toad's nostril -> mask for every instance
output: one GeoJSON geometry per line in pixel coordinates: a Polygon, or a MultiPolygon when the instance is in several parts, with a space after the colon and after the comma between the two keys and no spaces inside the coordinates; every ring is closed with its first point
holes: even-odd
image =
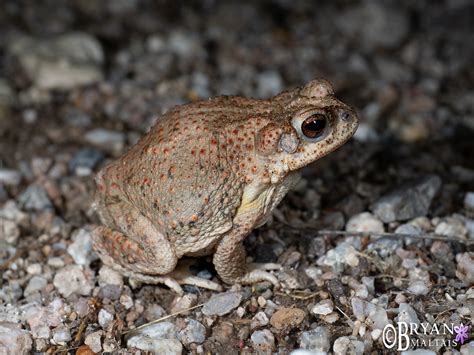
{"type": "Polygon", "coordinates": [[[348,111],[342,111],[340,114],[340,118],[344,121],[349,121],[351,117],[351,113],[348,111]]]}

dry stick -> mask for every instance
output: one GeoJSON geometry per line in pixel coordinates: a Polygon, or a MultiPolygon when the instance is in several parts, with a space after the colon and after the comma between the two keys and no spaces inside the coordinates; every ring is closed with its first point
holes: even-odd
{"type": "Polygon", "coordinates": [[[167,319],[171,318],[177,315],[190,311],[203,306],[205,304],[200,304],[195,306],[194,306],[168,315],[155,320],[148,323],[146,323],[136,328],[128,330],[122,334],[126,334],[134,332],[153,324],[155,324],[167,319]]]}
{"type": "Polygon", "coordinates": [[[424,239],[437,240],[441,241],[450,242],[455,241],[465,245],[473,245],[474,241],[465,240],[459,237],[448,237],[444,235],[427,233],[428,234],[415,234],[405,233],[373,232],[369,231],[359,232],[342,231],[328,230],[319,230],[315,228],[307,227],[300,228],[296,227],[290,226],[291,228],[299,230],[308,230],[315,231],[319,235],[343,235],[360,237],[371,236],[375,236],[391,238],[403,238],[424,239]]]}

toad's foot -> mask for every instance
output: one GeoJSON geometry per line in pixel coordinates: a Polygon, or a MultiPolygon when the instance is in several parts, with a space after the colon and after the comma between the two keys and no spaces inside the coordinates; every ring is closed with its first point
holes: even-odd
{"type": "Polygon", "coordinates": [[[215,291],[222,291],[222,286],[212,281],[192,275],[188,268],[189,268],[189,263],[183,263],[183,265],[179,265],[178,268],[171,272],[164,275],[151,275],[135,272],[116,263],[114,261],[110,256],[102,255],[101,258],[105,265],[106,265],[117,271],[123,275],[129,278],[132,285],[137,283],[137,282],[149,284],[164,284],[181,296],[184,292],[181,285],[191,285],[215,291]]]}
{"type": "Polygon", "coordinates": [[[268,281],[272,283],[275,287],[279,287],[279,283],[276,277],[267,271],[272,270],[280,270],[282,269],[281,265],[273,263],[264,263],[260,264],[255,263],[247,265],[247,273],[242,276],[236,281],[243,284],[250,284],[262,281],[268,281]]]}

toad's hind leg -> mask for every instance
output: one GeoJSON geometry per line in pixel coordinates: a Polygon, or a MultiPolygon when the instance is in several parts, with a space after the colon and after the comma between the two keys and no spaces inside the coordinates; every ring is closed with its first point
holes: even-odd
{"type": "Polygon", "coordinates": [[[96,228],[93,234],[93,245],[104,263],[130,278],[141,282],[158,284],[162,283],[179,293],[183,293],[180,284],[189,284],[212,289],[218,289],[219,285],[207,280],[200,279],[180,270],[175,270],[178,259],[166,237],[144,216],[135,208],[123,202],[118,202],[108,205],[104,217],[104,210],[102,210],[102,220],[111,227],[101,226],[96,228]]]}

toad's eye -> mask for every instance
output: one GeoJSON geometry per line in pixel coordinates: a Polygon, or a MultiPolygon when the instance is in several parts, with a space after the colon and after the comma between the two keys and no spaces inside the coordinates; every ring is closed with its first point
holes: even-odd
{"type": "Polygon", "coordinates": [[[327,125],[327,119],[326,115],[319,113],[315,113],[309,117],[304,120],[301,124],[301,131],[307,138],[314,139],[320,138],[325,132],[327,125]]]}

